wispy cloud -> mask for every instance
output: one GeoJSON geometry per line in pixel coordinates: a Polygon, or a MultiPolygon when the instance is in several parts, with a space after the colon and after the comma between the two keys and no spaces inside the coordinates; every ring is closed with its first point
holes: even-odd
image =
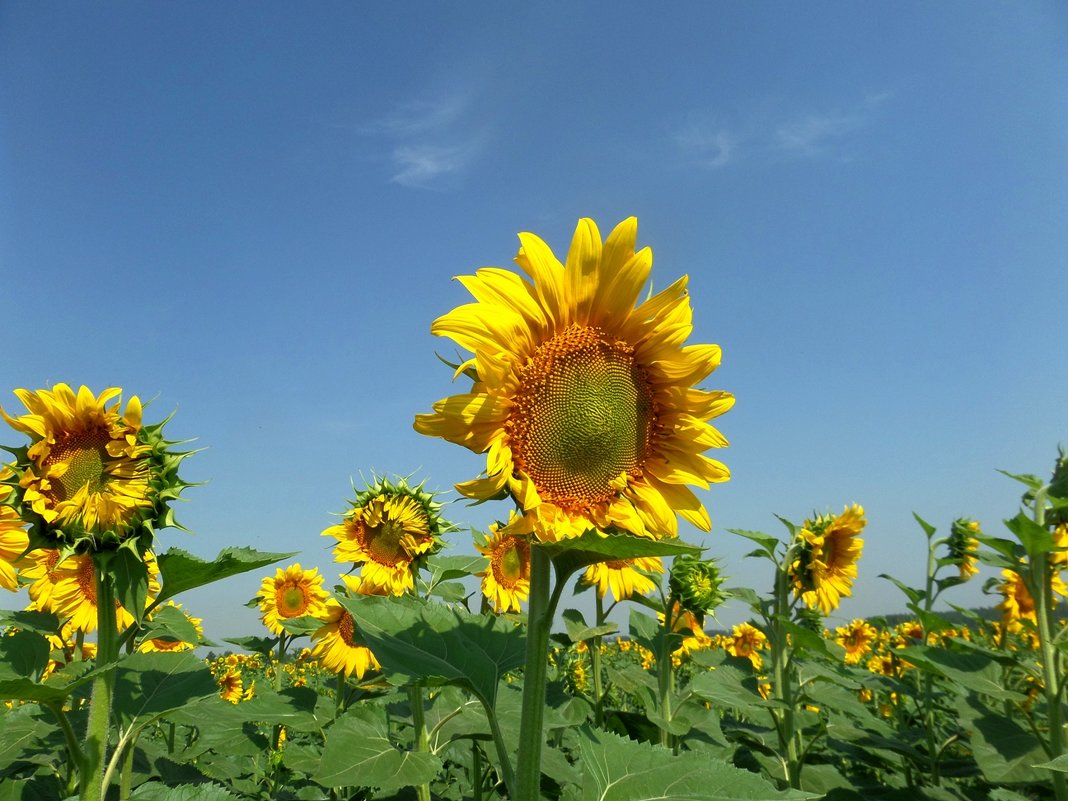
{"type": "Polygon", "coordinates": [[[737,135],[724,128],[709,130],[696,125],[691,125],[674,136],[677,144],[692,156],[699,166],[711,169],[717,169],[725,166],[737,157],[737,147],[739,143],[737,135]]]}
{"type": "Polygon", "coordinates": [[[388,144],[389,157],[393,170],[390,180],[404,187],[426,189],[445,189],[469,167],[480,151],[486,139],[485,133],[469,122],[472,97],[469,92],[450,92],[434,98],[409,101],[399,104],[392,110],[360,128],[364,134],[381,138],[388,144]]]}
{"type": "Polygon", "coordinates": [[[702,168],[716,170],[750,157],[779,158],[796,158],[843,157],[845,145],[864,128],[871,124],[874,113],[889,97],[889,92],[867,95],[860,101],[844,108],[808,112],[792,116],[781,115],[778,119],[766,113],[744,125],[713,125],[690,123],[673,135],[675,144],[690,163],[702,168]]]}

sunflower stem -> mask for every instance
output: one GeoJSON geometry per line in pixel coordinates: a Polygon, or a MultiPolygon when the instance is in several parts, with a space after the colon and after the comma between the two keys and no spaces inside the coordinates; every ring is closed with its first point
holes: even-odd
{"type": "MultiPolygon", "coordinates": [[[[591,663],[592,687],[594,706],[594,723],[599,727],[603,726],[603,694],[601,649],[602,637],[598,635],[590,639],[589,650],[591,663]]],[[[600,594],[596,594],[596,627],[604,625],[605,617],[603,599],[600,594]]]]}
{"type": "Polygon", "coordinates": [[[543,722],[549,637],[555,609],[565,577],[558,575],[555,589],[551,588],[551,574],[552,565],[549,555],[535,544],[531,549],[530,588],[528,612],[527,645],[515,787],[508,790],[516,801],[538,801],[540,794],[541,756],[545,739],[543,722]]]}
{"type": "Polygon", "coordinates": [[[666,748],[671,748],[673,739],[669,729],[673,716],[672,700],[674,691],[674,666],[671,659],[670,639],[676,622],[673,612],[677,604],[677,599],[673,594],[669,599],[665,608],[663,628],[659,640],[656,657],[657,667],[658,690],[660,705],[660,714],[666,724],[660,728],[660,744],[666,748]]]}
{"type": "Polygon", "coordinates": [[[106,751],[109,734],[114,678],[114,664],[118,656],[118,629],[116,609],[114,577],[110,573],[107,554],[94,554],[94,566],[98,620],[98,640],[97,665],[105,670],[93,680],[92,691],[86,735],[84,768],[80,777],[80,801],[100,801],[106,789],[103,785],[106,751]]]}
{"type": "MultiPolygon", "coordinates": [[[[928,775],[935,786],[940,785],[939,766],[939,755],[936,747],[935,714],[933,702],[933,675],[925,670],[923,678],[924,725],[926,732],[926,739],[928,754],[928,775]]],[[[924,599],[925,620],[921,621],[922,643],[926,647],[928,634],[927,625],[937,592],[935,581],[937,570],[936,548],[945,540],[929,540],[924,599]]]]}
{"type": "MultiPolygon", "coordinates": [[[[1064,753],[1063,712],[1059,687],[1064,667],[1062,655],[1054,646],[1050,613],[1053,601],[1051,582],[1052,574],[1049,554],[1043,554],[1037,559],[1032,560],[1030,572],[1031,583],[1030,589],[1034,601],[1043,675],[1043,691],[1047,702],[1049,735],[1048,744],[1051,760],[1055,760],[1064,753]]],[[[1045,529],[1046,525],[1045,519],[1047,488],[1043,487],[1035,493],[1033,516],[1036,524],[1045,529]]],[[[1055,770],[1051,773],[1056,801],[1068,801],[1068,778],[1062,771],[1055,770]]]]}
{"type": "Polygon", "coordinates": [[[795,703],[792,670],[789,664],[791,656],[784,624],[789,614],[789,581],[788,566],[791,562],[791,554],[788,553],[782,564],[776,566],[774,602],[774,614],[771,624],[771,644],[773,664],[773,697],[783,705],[777,713],[780,750],[779,757],[783,762],[787,784],[790,788],[800,789],[801,764],[794,712],[795,703]]]}
{"type": "MultiPolygon", "coordinates": [[[[412,715],[414,735],[414,751],[418,753],[430,753],[428,733],[425,722],[423,691],[422,685],[417,683],[407,687],[407,692],[412,715]]],[[[418,801],[431,801],[429,782],[416,786],[418,801]]]]}

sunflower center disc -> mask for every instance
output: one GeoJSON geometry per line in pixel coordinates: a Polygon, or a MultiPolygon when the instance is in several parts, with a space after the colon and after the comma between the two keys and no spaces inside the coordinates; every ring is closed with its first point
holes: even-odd
{"type": "Polygon", "coordinates": [[[339,621],[338,633],[345,644],[351,647],[355,647],[354,636],[354,622],[350,613],[343,611],[339,621]]]}
{"type": "Polygon", "coordinates": [[[635,362],[630,344],[609,340],[599,328],[574,325],[542,344],[520,374],[520,384],[509,425],[515,464],[531,478],[542,497],[571,512],[609,500],[617,493],[610,482],[623,474],[637,477],[650,452],[657,415],[652,388],[643,370],[635,362]]]}
{"type": "Polygon", "coordinates": [[[523,568],[525,559],[529,559],[529,545],[513,538],[503,550],[495,561],[495,577],[500,585],[510,588],[514,587],[523,576],[523,568]]]}
{"type": "Polygon", "coordinates": [[[107,430],[90,430],[70,434],[59,440],[43,463],[45,468],[58,463],[65,463],[69,466],[62,476],[52,481],[51,493],[56,501],[64,501],[74,497],[82,487],[86,487],[90,493],[100,492],[106,485],[107,479],[105,470],[106,446],[110,440],[107,430]]]}
{"type": "Polygon", "coordinates": [[[406,530],[403,524],[397,521],[388,520],[382,522],[379,526],[367,529],[367,549],[380,564],[396,565],[397,563],[408,559],[408,555],[402,544],[402,538],[406,535],[406,530]]]}
{"type": "Polygon", "coordinates": [[[281,602],[279,612],[285,616],[295,616],[303,612],[306,606],[306,597],[304,591],[298,586],[290,585],[285,588],[283,592],[278,596],[281,602]]]}
{"type": "Polygon", "coordinates": [[[79,567],[77,574],[77,581],[81,592],[84,598],[94,605],[97,603],[97,596],[94,564],[90,559],[86,559],[79,567]]]}

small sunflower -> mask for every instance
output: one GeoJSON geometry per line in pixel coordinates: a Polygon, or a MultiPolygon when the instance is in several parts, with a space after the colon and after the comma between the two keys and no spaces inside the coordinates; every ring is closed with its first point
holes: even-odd
{"type": "MultiPolygon", "coordinates": [[[[16,563],[29,546],[29,539],[23,524],[16,511],[4,502],[11,493],[10,488],[0,483],[0,587],[13,591],[18,589],[17,567],[16,563]]],[[[5,479],[5,472],[9,477],[11,472],[0,469],[0,482],[5,479]]]]}
{"type": "Polygon", "coordinates": [[[334,536],[338,541],[334,548],[335,561],[361,565],[360,578],[376,589],[383,589],[397,596],[414,589],[412,566],[422,558],[438,550],[441,545],[440,535],[453,528],[440,515],[442,504],[435,501],[433,495],[422,491],[422,485],[411,487],[402,479],[395,483],[377,477],[365,491],[358,493],[344,521],[323,531],[322,536],[334,536]]]}
{"type": "Polygon", "coordinates": [[[536,536],[542,541],[615,527],[641,535],[667,538],[677,534],[677,514],[705,531],[711,528],[707,511],[687,485],[704,487],[730,478],[726,466],[703,455],[708,448],[727,446],[727,440],[707,422],[733,406],[732,395],[694,388],[719,365],[721,353],[717,345],[683,345],[693,326],[685,277],[635,307],[652,266],[650,249],[636,250],[637,220],[631,217],[619,224],[604,243],[593,220],[580,219],[565,264],[560,263],[545,242],[531,233],[521,233],[517,263],[530,280],[508,270],[485,268],[459,279],[477,301],[457,308],[433,322],[431,333],[448,337],[475,355],[456,370],[474,379],[470,392],[437,401],[433,413],[416,416],[415,429],[487,455],[486,477],[456,485],[461,494],[481,501],[509,492],[533,520],[536,536]]]}
{"type": "Polygon", "coordinates": [[[659,586],[645,574],[652,573],[664,573],[664,567],[661,557],[638,557],[597,563],[588,567],[582,576],[582,582],[595,587],[599,597],[603,598],[610,591],[615,601],[623,601],[635,595],[648,595],[659,586]]]}
{"type": "Polygon", "coordinates": [[[487,570],[475,574],[482,577],[481,588],[483,594],[493,606],[495,612],[519,612],[521,602],[528,597],[530,588],[531,544],[529,536],[523,533],[510,533],[509,527],[496,524],[490,526],[490,535],[483,545],[476,544],[476,548],[490,561],[487,570]]]}
{"type": "Polygon", "coordinates": [[[67,384],[57,384],[50,390],[14,390],[29,413],[14,418],[0,407],[0,413],[7,423],[30,438],[30,446],[12,450],[17,459],[11,466],[17,476],[16,507],[21,518],[48,544],[64,543],[94,550],[113,548],[131,536],[144,535],[146,548],[155,529],[175,524],[168,505],[188,485],[177,477],[177,466],[187,454],[168,450],[174,443],[162,439],[163,423],[146,427],[142,421],[142,404],[135,395],[122,407],[120,388],[108,388],[98,396],[83,385],[76,394],[67,384]]]}
{"type": "MultiPolygon", "coordinates": [[[[91,554],[84,553],[69,556],[57,565],[52,572],[53,587],[49,603],[50,609],[62,621],[67,621],[73,629],[88,633],[96,629],[98,621],[96,575],[96,568],[91,554]]],[[[145,554],[149,580],[147,602],[160,592],[161,588],[158,577],[158,568],[154,557],[150,552],[145,554]]],[[[118,630],[124,630],[135,623],[133,614],[116,601],[118,630]]]]}
{"type": "Polygon", "coordinates": [[[761,630],[748,623],[743,623],[733,627],[731,635],[725,639],[724,646],[726,651],[733,656],[749,659],[754,669],[759,671],[763,663],[762,651],[768,647],[767,638],[761,630]]]}
{"type": "Polygon", "coordinates": [[[796,591],[810,608],[818,608],[825,614],[830,614],[839,604],[842,597],[851,595],[852,584],[857,575],[857,563],[863,547],[863,540],[858,537],[866,524],[863,508],[855,503],[836,516],[821,515],[812,520],[806,520],[798,534],[800,553],[790,570],[796,591]]]}
{"type": "MultiPolygon", "coordinates": [[[[1002,570],[1003,581],[995,587],[1004,599],[994,608],[1001,610],[1003,626],[1010,633],[1018,632],[1023,626],[1023,620],[1036,624],[1036,612],[1033,597],[1022,575],[1015,571],[1007,568],[1002,570]]],[[[1057,602],[1057,596],[1068,596],[1068,587],[1057,573],[1050,575],[1053,603],[1057,602]]]]}
{"type": "Polygon", "coordinates": [[[846,664],[858,664],[864,656],[870,652],[874,643],[878,640],[878,632],[876,628],[862,619],[855,619],[845,626],[837,628],[835,632],[835,641],[846,650],[845,660],[846,664]]]}
{"type": "Polygon", "coordinates": [[[370,649],[358,641],[354,621],[351,615],[335,599],[328,599],[324,613],[319,617],[323,622],[322,626],[312,634],[312,656],[318,660],[324,668],[334,673],[340,673],[346,678],[355,675],[360,681],[369,670],[379,670],[380,666],[370,649]]]}
{"type": "Polygon", "coordinates": [[[978,521],[963,518],[959,518],[952,523],[950,536],[948,541],[949,559],[958,565],[960,579],[965,582],[979,573],[978,562],[976,555],[979,545],[976,535],[980,533],[980,525],[978,521]]]}
{"type": "Polygon", "coordinates": [[[262,581],[258,600],[263,624],[273,635],[281,635],[286,632],[281,624],[281,620],[308,616],[319,617],[325,610],[325,604],[329,596],[322,588],[323,578],[315,568],[305,571],[298,562],[284,569],[278,568],[274,576],[265,577],[262,581]]]}
{"type": "Polygon", "coordinates": [[[1056,570],[1063,570],[1068,569],[1068,523],[1062,523],[1055,527],[1052,533],[1054,548],[1049,555],[1050,565],[1056,570]]]}
{"type": "Polygon", "coordinates": [[[27,553],[17,564],[20,576],[26,583],[30,600],[29,609],[46,612],[52,611],[52,595],[57,579],[55,571],[59,564],[61,553],[58,549],[48,548],[34,550],[27,553]]]}
{"type": "Polygon", "coordinates": [[[222,676],[217,679],[217,683],[220,689],[220,697],[224,700],[237,705],[245,696],[242,673],[239,670],[231,669],[225,671],[222,676]]]}

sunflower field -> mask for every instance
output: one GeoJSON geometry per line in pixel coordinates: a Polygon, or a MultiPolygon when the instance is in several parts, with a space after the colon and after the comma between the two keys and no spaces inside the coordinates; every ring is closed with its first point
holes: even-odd
{"type": "Polygon", "coordinates": [[[352,497],[340,523],[324,529],[340,571],[336,580],[292,561],[296,555],[227,546],[210,562],[167,544],[161,530],[178,526],[172,505],[190,485],[179,473],[193,451],[165,436],[166,422],[145,423],[139,397],[66,385],[13,391],[23,409],[0,408],[11,435],[0,470],[0,587],[28,591],[29,606],[0,618],[0,801],[51,799],[178,801],[241,799],[495,799],[581,801],[775,799],[1068,800],[1065,705],[1067,628],[1055,605],[1068,591],[1068,458],[1060,452],[1050,476],[1012,475],[1024,488],[1020,507],[1000,537],[963,518],[940,530],[918,516],[916,537],[929,557],[921,586],[884,576],[901,591],[902,620],[857,620],[831,629],[826,620],[853,590],[867,519],[859,503],[784,524],[780,532],[732,531],[752,544],[749,558],[766,561],[766,587],[729,586],[717,560],[681,539],[679,521],[708,532],[711,517],[697,493],[731,474],[705,452],[728,444],[711,422],[734,404],[730,393],[703,387],[721,359],[716,344],[687,344],[693,316],[684,276],[656,294],[646,291],[653,260],[649,248],[637,249],[637,221],[631,217],[603,238],[593,220],[581,219],[563,263],[535,234],[521,233],[517,271],[486,267],[459,279],[474,300],[434,320],[431,330],[471,355],[449,368],[464,388],[415,418],[414,430],[485,455],[485,472],[455,485],[465,498],[499,506],[498,522],[470,539],[424,482],[375,474],[352,497]],[[250,571],[263,577],[254,599],[264,627],[217,653],[180,594],[250,571]],[[978,576],[980,564],[1001,572],[986,588],[1001,600],[992,618],[953,605],[953,588],[978,576]],[[749,621],[716,632],[715,611],[729,598],[748,607],[749,621]],[[590,599],[585,614],[563,600],[585,591],[590,599]],[[448,543],[468,545],[470,556],[443,552],[448,543]]]}

